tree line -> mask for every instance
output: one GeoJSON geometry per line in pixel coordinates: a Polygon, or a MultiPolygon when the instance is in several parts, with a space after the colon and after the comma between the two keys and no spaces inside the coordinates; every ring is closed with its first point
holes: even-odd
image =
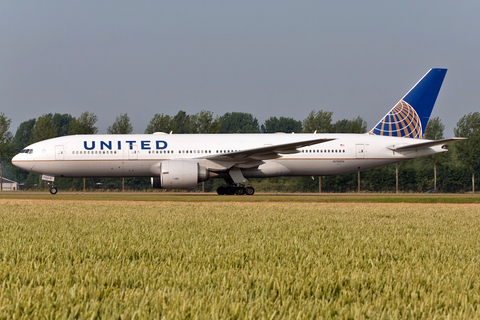
{"type": "MultiPolygon", "coordinates": [[[[332,121],[333,112],[312,110],[303,121],[287,117],[270,117],[261,124],[252,114],[239,112],[229,112],[217,117],[211,111],[204,111],[194,114],[189,114],[181,110],[175,115],[155,114],[147,125],[144,132],[148,134],[158,132],[181,134],[186,133],[198,134],[209,133],[272,133],[276,132],[337,133],[365,133],[368,125],[361,117],[332,121]]],[[[475,191],[475,174],[480,168],[480,113],[474,112],[464,116],[458,121],[454,131],[455,136],[469,139],[449,146],[449,152],[404,162],[399,164],[399,190],[403,192],[424,192],[429,189],[438,189],[443,192],[462,192],[475,191]]],[[[38,174],[28,173],[11,165],[11,158],[26,146],[39,141],[60,136],[80,134],[95,134],[99,132],[96,126],[97,116],[89,112],[83,112],[78,118],[68,114],[50,113],[22,122],[18,127],[14,136],[9,130],[11,120],[6,117],[4,113],[0,113],[0,175],[21,183],[26,190],[37,190],[45,187],[38,174]]],[[[349,174],[323,177],[320,181],[315,177],[284,177],[250,180],[258,192],[318,192],[319,188],[324,192],[357,192],[360,177],[360,191],[371,192],[394,192],[396,183],[396,169],[394,165],[349,174]]],[[[79,179],[57,178],[56,183],[61,190],[83,190],[84,186],[88,189],[107,189],[114,190],[122,188],[123,182],[118,178],[92,179],[79,179]]],[[[134,131],[128,114],[120,114],[107,129],[108,134],[128,134],[134,131]]],[[[444,138],[444,126],[439,118],[431,118],[424,134],[425,139],[437,140],[444,138]]],[[[150,188],[150,178],[128,178],[124,181],[126,190],[146,190],[150,188]]],[[[212,180],[205,183],[205,191],[214,191],[224,181],[212,180]]]]}

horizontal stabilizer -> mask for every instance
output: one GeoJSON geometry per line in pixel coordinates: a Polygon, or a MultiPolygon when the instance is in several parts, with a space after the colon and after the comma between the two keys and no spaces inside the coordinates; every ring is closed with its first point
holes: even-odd
{"type": "Polygon", "coordinates": [[[395,145],[390,146],[387,148],[393,151],[408,151],[421,149],[425,148],[429,148],[435,146],[441,145],[445,145],[449,143],[452,143],[468,139],[466,138],[459,138],[455,137],[455,138],[444,139],[440,140],[435,140],[433,141],[429,140],[425,142],[420,142],[420,143],[404,145],[405,144],[395,145]]]}

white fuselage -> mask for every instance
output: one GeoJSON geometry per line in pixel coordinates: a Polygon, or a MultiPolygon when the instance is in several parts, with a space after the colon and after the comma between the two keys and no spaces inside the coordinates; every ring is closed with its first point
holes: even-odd
{"type": "Polygon", "coordinates": [[[47,140],[30,145],[27,150],[33,150],[18,154],[11,160],[15,165],[27,171],[57,177],[150,177],[159,175],[159,162],[171,160],[183,160],[196,162],[211,172],[225,171],[234,165],[241,170],[245,178],[259,178],[279,176],[322,176],[343,174],[390,164],[446,151],[439,146],[401,152],[393,151],[388,147],[417,144],[426,140],[406,138],[389,137],[364,134],[147,134],[131,134],[129,135],[84,135],[66,136],[47,140]],[[215,156],[241,151],[320,138],[334,138],[335,140],[299,148],[297,153],[280,154],[279,157],[263,159],[259,156],[257,162],[233,162],[211,161],[215,156]]]}

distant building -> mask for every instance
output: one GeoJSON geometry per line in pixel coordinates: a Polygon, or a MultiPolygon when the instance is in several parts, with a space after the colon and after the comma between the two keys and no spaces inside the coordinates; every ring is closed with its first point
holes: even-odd
{"type": "Polygon", "coordinates": [[[19,189],[19,185],[17,182],[4,178],[2,178],[2,190],[5,191],[16,191],[19,189]]]}

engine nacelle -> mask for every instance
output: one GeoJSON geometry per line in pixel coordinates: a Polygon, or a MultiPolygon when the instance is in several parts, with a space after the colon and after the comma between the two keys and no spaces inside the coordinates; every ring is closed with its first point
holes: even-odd
{"type": "Polygon", "coordinates": [[[198,182],[206,181],[209,177],[209,173],[206,168],[202,167],[197,163],[192,161],[175,160],[163,161],[160,164],[160,177],[152,177],[152,187],[156,188],[175,189],[183,189],[196,187],[198,182]]]}

